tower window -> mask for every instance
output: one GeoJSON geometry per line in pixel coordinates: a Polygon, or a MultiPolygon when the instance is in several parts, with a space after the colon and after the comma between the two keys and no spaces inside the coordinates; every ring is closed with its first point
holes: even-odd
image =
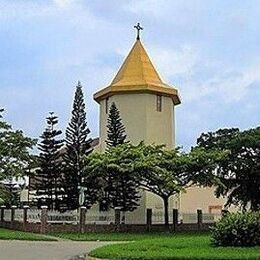
{"type": "Polygon", "coordinates": [[[105,111],[107,115],[108,112],[108,98],[109,100],[108,96],[105,100],[105,111]]]}
{"type": "Polygon", "coordinates": [[[161,95],[157,95],[156,100],[156,110],[159,112],[163,111],[162,110],[162,96],[161,95]]]}

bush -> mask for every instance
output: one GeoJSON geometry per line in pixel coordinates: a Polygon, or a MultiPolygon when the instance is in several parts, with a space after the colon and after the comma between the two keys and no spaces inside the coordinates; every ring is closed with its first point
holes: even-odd
{"type": "Polygon", "coordinates": [[[241,247],[256,246],[260,246],[260,212],[235,213],[229,213],[220,220],[216,224],[212,229],[212,241],[214,245],[219,246],[234,246],[241,247]]]}

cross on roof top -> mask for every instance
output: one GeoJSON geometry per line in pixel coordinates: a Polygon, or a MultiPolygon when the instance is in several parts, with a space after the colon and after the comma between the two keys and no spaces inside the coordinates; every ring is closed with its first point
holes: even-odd
{"type": "Polygon", "coordinates": [[[138,24],[133,27],[137,30],[137,38],[135,39],[140,40],[140,30],[144,30],[143,29],[140,25],[140,23],[136,23],[138,24]]]}

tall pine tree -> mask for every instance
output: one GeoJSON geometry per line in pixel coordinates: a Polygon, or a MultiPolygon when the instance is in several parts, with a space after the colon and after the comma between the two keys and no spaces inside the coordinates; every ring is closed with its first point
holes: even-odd
{"type": "Polygon", "coordinates": [[[63,181],[62,166],[62,162],[60,156],[60,150],[63,144],[63,140],[58,137],[62,134],[62,130],[56,130],[55,127],[58,122],[58,117],[54,115],[54,113],[50,111],[50,115],[46,118],[47,122],[47,127],[44,131],[40,138],[42,139],[38,147],[40,151],[39,160],[39,168],[36,172],[36,191],[38,206],[47,205],[51,209],[60,210],[63,202],[64,194],[63,181]]]}
{"type": "MultiPolygon", "coordinates": [[[[138,186],[136,178],[129,170],[122,170],[114,169],[106,171],[106,185],[104,189],[105,198],[101,201],[106,201],[112,208],[120,207],[123,212],[130,211],[134,210],[138,205],[139,198],[137,186],[138,186]]],[[[122,159],[127,164],[127,157],[123,157],[123,155],[120,155],[121,147],[117,150],[111,149],[128,142],[126,140],[127,137],[124,124],[123,125],[119,110],[117,108],[115,103],[113,102],[110,107],[107,122],[107,138],[106,142],[107,146],[107,151],[109,155],[114,152],[119,151],[118,158],[122,159]]]]}
{"type": "Polygon", "coordinates": [[[66,130],[66,151],[64,156],[66,185],[67,209],[77,209],[79,206],[79,200],[80,188],[83,186],[82,173],[84,166],[84,162],[83,157],[88,154],[92,151],[91,146],[91,142],[92,140],[87,137],[90,131],[87,125],[84,98],[81,84],[79,81],[76,90],[74,100],[71,120],[66,130]]]}
{"type": "Polygon", "coordinates": [[[107,122],[107,138],[106,143],[108,148],[117,146],[117,145],[125,143],[126,136],[125,129],[124,124],[123,126],[122,120],[120,116],[120,113],[116,106],[114,102],[113,102],[110,107],[107,122]]]}

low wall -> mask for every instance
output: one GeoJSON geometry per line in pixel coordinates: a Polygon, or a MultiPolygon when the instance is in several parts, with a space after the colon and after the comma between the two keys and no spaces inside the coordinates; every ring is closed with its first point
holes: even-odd
{"type": "Polygon", "coordinates": [[[36,233],[40,233],[41,231],[41,224],[39,223],[29,223],[23,224],[25,223],[15,221],[13,222],[3,221],[5,222],[0,222],[0,227],[10,229],[22,231],[24,231],[36,233]]]}
{"type": "MultiPolygon", "coordinates": [[[[166,227],[162,224],[157,224],[151,225],[148,230],[147,225],[143,224],[123,224],[116,226],[115,224],[103,225],[88,224],[84,226],[84,233],[100,233],[123,232],[135,233],[154,232],[164,232],[166,227]]],[[[5,221],[0,223],[0,227],[5,228],[16,230],[31,232],[36,233],[41,233],[41,223],[25,223],[15,221],[11,222],[5,221]]],[[[71,224],[47,224],[46,231],[45,233],[80,233],[80,226],[71,224]]],[[[208,231],[211,224],[202,224],[200,229],[197,224],[180,224],[176,226],[176,232],[195,231],[208,231]]],[[[170,231],[173,231],[173,226],[171,223],[170,227],[170,231]]]]}

